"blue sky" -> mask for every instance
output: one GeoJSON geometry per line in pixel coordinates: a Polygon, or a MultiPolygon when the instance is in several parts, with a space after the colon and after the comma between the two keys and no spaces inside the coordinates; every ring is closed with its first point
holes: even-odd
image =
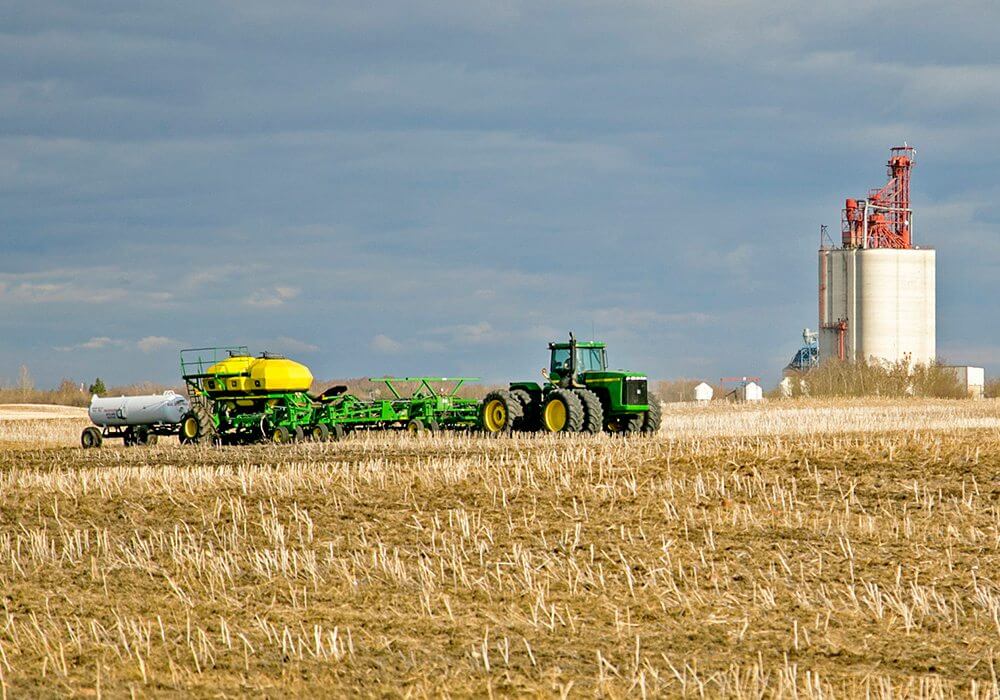
{"type": "Polygon", "coordinates": [[[664,378],[760,374],[773,381],[797,347],[801,328],[816,323],[816,255],[819,224],[837,228],[843,199],[882,184],[888,147],[906,140],[919,148],[914,176],[915,238],[938,249],[938,350],[945,359],[1000,369],[995,283],[1000,265],[1000,53],[995,34],[1000,18],[997,3],[599,2],[190,2],[4,2],[0,40],[0,380],[13,381],[24,362],[41,385],[100,376],[110,383],[175,380],[180,346],[238,343],[290,354],[324,377],[416,373],[477,375],[489,380],[534,376],[544,361],[545,343],[571,330],[609,340],[612,362],[664,378]]]}

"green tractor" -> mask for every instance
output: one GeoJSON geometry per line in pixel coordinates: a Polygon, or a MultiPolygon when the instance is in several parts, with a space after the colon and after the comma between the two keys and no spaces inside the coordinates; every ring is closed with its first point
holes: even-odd
{"type": "Polygon", "coordinates": [[[541,371],[546,381],[541,385],[535,382],[514,382],[506,390],[494,391],[487,395],[481,407],[480,422],[486,432],[494,434],[518,431],[574,432],[599,433],[603,431],[651,435],[658,432],[661,422],[661,409],[658,399],[649,393],[647,377],[640,373],[608,369],[606,347],[603,342],[580,342],[570,333],[569,342],[549,343],[550,365],[541,371]]]}

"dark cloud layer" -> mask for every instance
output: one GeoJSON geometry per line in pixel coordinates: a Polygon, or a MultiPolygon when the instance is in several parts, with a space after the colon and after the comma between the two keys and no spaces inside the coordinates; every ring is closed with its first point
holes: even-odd
{"type": "Polygon", "coordinates": [[[173,379],[179,345],[242,342],[298,355],[323,376],[409,372],[472,373],[491,379],[534,373],[542,360],[545,340],[571,328],[611,340],[614,360],[663,376],[774,375],[795,349],[800,327],[815,324],[815,253],[819,223],[838,226],[840,200],[881,182],[887,147],[905,139],[920,147],[914,181],[918,239],[939,249],[939,346],[947,358],[1000,368],[1000,338],[991,294],[1000,256],[997,161],[1000,72],[995,37],[1000,11],[989,2],[804,5],[798,3],[530,3],[465,1],[441,3],[8,3],[0,33],[0,293],[0,378],[13,379],[24,361],[41,382],[101,375],[117,381],[173,379]]]}

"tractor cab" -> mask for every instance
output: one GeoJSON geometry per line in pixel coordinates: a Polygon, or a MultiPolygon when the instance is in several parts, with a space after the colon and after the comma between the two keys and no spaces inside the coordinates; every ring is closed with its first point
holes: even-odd
{"type": "Polygon", "coordinates": [[[601,342],[578,342],[572,334],[569,342],[550,343],[550,365],[548,369],[548,377],[554,384],[567,385],[578,383],[581,374],[593,371],[605,371],[607,367],[606,345],[601,342]]]}

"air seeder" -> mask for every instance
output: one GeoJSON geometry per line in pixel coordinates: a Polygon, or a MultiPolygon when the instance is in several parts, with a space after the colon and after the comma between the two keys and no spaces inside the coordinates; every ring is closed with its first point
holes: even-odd
{"type": "Polygon", "coordinates": [[[281,443],[304,438],[307,429],[312,426],[314,409],[312,400],[307,392],[313,380],[311,372],[304,365],[268,352],[253,358],[245,346],[219,347],[181,350],[181,373],[193,407],[181,424],[180,437],[182,442],[250,442],[266,439],[281,443]]]}
{"type": "Polygon", "coordinates": [[[597,433],[603,432],[654,434],[660,429],[661,410],[658,398],[649,394],[647,377],[641,373],[608,369],[605,342],[579,342],[571,332],[569,342],[550,342],[550,366],[542,371],[545,382],[513,382],[507,390],[491,392],[484,400],[481,411],[481,423],[485,432],[497,434],[514,431],[581,432],[597,433]]]}
{"type": "Polygon", "coordinates": [[[278,443],[303,440],[307,436],[316,441],[341,438],[351,429],[389,429],[404,428],[414,433],[476,427],[479,419],[479,401],[458,396],[458,389],[473,378],[391,377],[369,380],[387,385],[392,398],[362,399],[348,392],[346,386],[334,386],[317,396],[307,393],[314,379],[307,366],[268,352],[253,358],[245,346],[185,349],[181,353],[181,371],[192,406],[180,425],[181,442],[249,442],[268,440],[278,443]],[[399,387],[403,383],[416,384],[416,388],[408,394],[399,387]]]}

